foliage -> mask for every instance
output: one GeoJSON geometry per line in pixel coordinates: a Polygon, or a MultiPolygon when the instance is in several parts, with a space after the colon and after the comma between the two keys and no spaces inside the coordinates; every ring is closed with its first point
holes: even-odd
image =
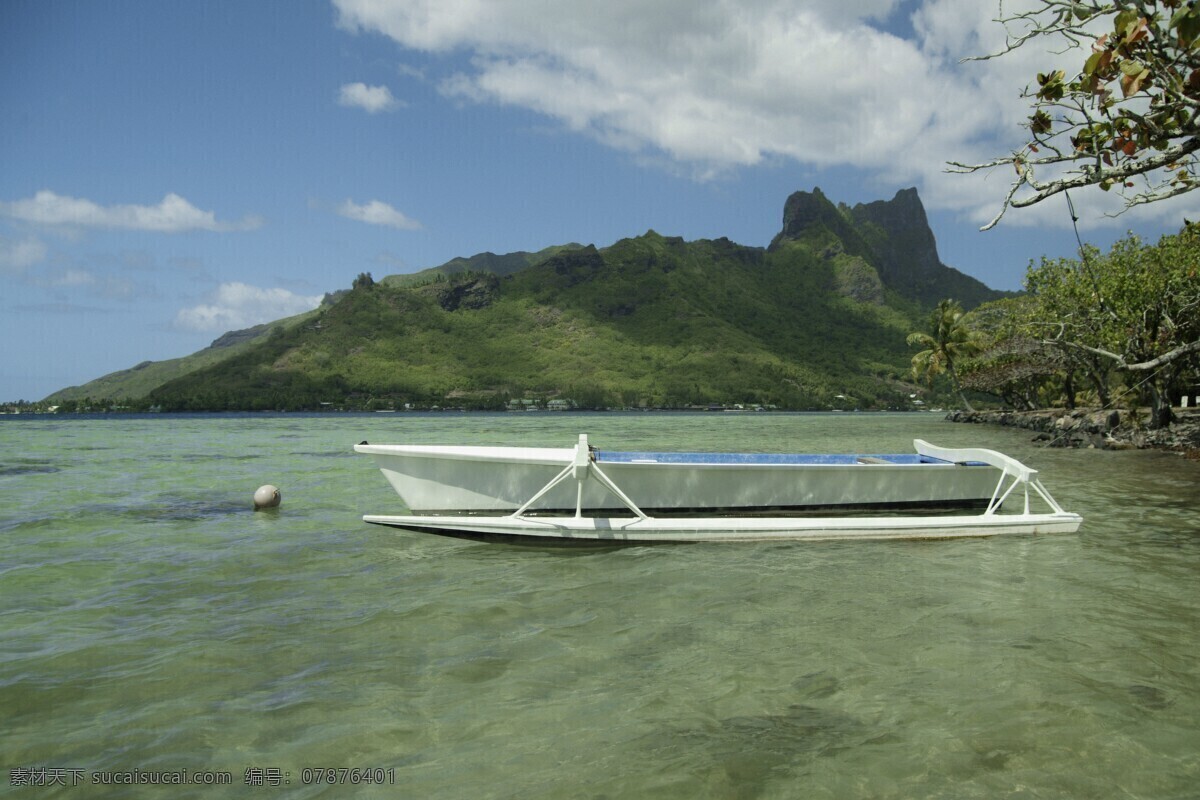
{"type": "Polygon", "coordinates": [[[988,363],[975,365],[982,378],[971,377],[972,386],[1004,395],[1004,379],[987,373],[1003,366],[1006,352],[1014,380],[1041,382],[1042,390],[1057,382],[1069,406],[1073,399],[1076,375],[1091,383],[1101,406],[1112,405],[1117,391],[1123,388],[1136,400],[1144,393],[1151,407],[1151,427],[1167,426],[1170,422],[1172,390],[1193,380],[1200,365],[1200,231],[1188,225],[1177,235],[1166,236],[1152,246],[1131,235],[1115,244],[1107,254],[1086,247],[1080,260],[1046,259],[1030,267],[1026,280],[1028,299],[998,306],[1002,322],[975,326],[991,347],[988,363]]]}
{"type": "MultiPolygon", "coordinates": [[[[972,328],[979,351],[960,366],[960,379],[965,389],[999,396],[1006,405],[1024,410],[1032,410],[1040,407],[1046,394],[1062,395],[1064,389],[1071,386],[1070,380],[1063,380],[1062,357],[1056,350],[1025,333],[1022,326],[1029,321],[1034,305],[1033,297],[1025,295],[986,304],[964,316],[964,323],[972,328]]],[[[1074,391],[1067,391],[1065,405],[1073,407],[1074,391]]]]}
{"type": "Polygon", "coordinates": [[[1111,338],[1111,332],[1104,333],[1101,316],[1093,311],[1100,298],[1097,270],[1101,267],[1102,254],[1093,247],[1084,246],[1081,260],[1043,258],[1037,268],[1031,267],[1026,276],[1025,287],[1036,301],[1023,318],[1022,330],[1035,341],[1054,347],[1070,375],[1080,374],[1093,385],[1102,407],[1111,403],[1111,365],[1105,360],[1073,344],[1086,341],[1098,344],[1111,338]]]}
{"type": "Polygon", "coordinates": [[[382,278],[379,282],[396,287],[414,287],[437,281],[444,281],[450,276],[466,272],[479,273],[488,273],[503,277],[531,266],[559,253],[580,248],[580,244],[570,243],[565,245],[555,245],[534,253],[521,251],[500,255],[489,252],[482,253],[469,257],[457,257],[442,265],[410,274],[392,275],[382,278]]]}
{"type": "Polygon", "coordinates": [[[511,400],[560,401],[579,409],[623,406],[688,407],[735,403],[797,409],[841,408],[843,394],[860,408],[902,407],[908,391],[897,380],[907,359],[900,335],[913,324],[908,314],[837,296],[835,268],[804,245],[789,242],[770,252],[722,240],[689,242],[652,233],[599,250],[592,247],[556,250],[541,262],[505,277],[469,271],[448,274],[430,282],[398,285],[384,279],[366,291],[351,291],[305,324],[287,329],[224,362],[167,383],[152,393],[152,400],[167,410],[188,409],[364,408],[449,405],[473,408],[504,408],[511,400]]]}
{"type": "Polygon", "coordinates": [[[983,164],[951,163],[952,171],[971,172],[1007,165],[1016,173],[999,213],[984,229],[994,226],[1009,207],[1025,207],[1072,188],[1095,185],[1106,191],[1116,187],[1129,207],[1166,198],[1196,189],[1200,146],[1200,6],[1190,0],[1036,0],[1034,10],[1005,14],[1002,4],[999,21],[1009,34],[1005,50],[983,58],[997,57],[1032,42],[1047,45],[1048,51],[1078,51],[1080,68],[1073,75],[1053,68],[1037,75],[1037,85],[1026,88],[1022,96],[1031,99],[1032,111],[1027,124],[1030,139],[1019,151],[983,164]],[[1024,186],[1032,192],[1016,196],[1024,186]]]}
{"type": "Polygon", "coordinates": [[[1096,359],[1127,375],[1150,394],[1153,428],[1165,425],[1171,421],[1170,389],[1183,371],[1200,364],[1200,232],[1190,226],[1177,235],[1163,237],[1155,246],[1144,246],[1135,235],[1115,243],[1107,257],[1086,260],[1079,271],[1088,273],[1093,295],[1073,332],[1063,326],[1052,338],[1053,343],[1086,357],[1096,359]]]}
{"type": "Polygon", "coordinates": [[[934,378],[944,372],[949,376],[954,390],[967,410],[974,410],[963,392],[955,364],[978,351],[977,338],[963,320],[964,312],[960,305],[952,299],[941,300],[930,316],[928,332],[913,332],[907,336],[909,347],[918,346],[925,348],[911,358],[913,378],[932,384],[934,378]]]}

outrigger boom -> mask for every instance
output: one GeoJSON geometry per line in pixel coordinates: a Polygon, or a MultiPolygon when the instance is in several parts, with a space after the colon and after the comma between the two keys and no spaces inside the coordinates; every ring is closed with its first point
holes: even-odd
{"type": "Polygon", "coordinates": [[[527,510],[556,486],[570,478],[577,480],[575,519],[582,519],[582,503],[584,482],[589,478],[594,478],[640,519],[649,519],[648,515],[641,511],[633,501],[600,469],[593,456],[585,434],[581,434],[571,463],[509,517],[513,519],[521,519],[527,510]]]}
{"type": "Polygon", "coordinates": [[[984,512],[971,515],[807,516],[650,516],[602,470],[585,435],[580,437],[568,464],[512,513],[502,516],[439,514],[427,515],[363,516],[368,523],[465,538],[523,541],[556,540],[583,543],[621,543],[850,539],[927,539],[1022,534],[1071,533],[1077,531],[1083,518],[1062,508],[1038,479],[1037,471],[1002,453],[980,448],[954,449],[936,447],[918,439],[913,442],[921,455],[951,464],[985,465],[997,468],[1000,475],[984,512]],[[574,516],[552,516],[532,512],[537,503],[559,485],[572,480],[576,482],[574,516]],[[627,513],[619,516],[606,509],[603,516],[584,514],[584,486],[592,480],[618,500],[627,513]],[[1019,513],[1001,513],[1001,508],[1020,486],[1023,504],[1019,513]],[[1030,507],[1031,496],[1040,500],[1049,511],[1034,514],[1030,507]]]}

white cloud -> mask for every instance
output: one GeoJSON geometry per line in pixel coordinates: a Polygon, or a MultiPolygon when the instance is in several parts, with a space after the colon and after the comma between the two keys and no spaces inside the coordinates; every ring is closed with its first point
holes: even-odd
{"type": "MultiPolygon", "coordinates": [[[[996,1],[922,0],[912,5],[893,0],[665,0],[611,0],[607,3],[566,3],[555,0],[334,0],[341,28],[382,33],[408,49],[437,54],[469,54],[469,66],[441,81],[442,92],[459,100],[527,108],[558,121],[565,128],[653,160],[662,156],[702,177],[779,158],[815,168],[850,167],[876,175],[882,188],[916,184],[930,208],[953,209],[982,223],[995,213],[1008,187],[1008,175],[946,175],[946,161],[983,162],[1022,145],[1028,106],[1019,93],[1040,73],[1059,67],[1077,71],[1084,58],[1080,51],[1054,53],[1031,45],[998,59],[962,63],[962,59],[1000,51],[1006,41],[996,1]],[[912,9],[905,26],[893,18],[912,9]]],[[[1119,210],[1118,198],[1103,195],[1081,205],[1094,215],[1119,210]]],[[[1066,214],[1027,213],[1029,224],[1070,224],[1066,214]]],[[[1032,0],[1005,0],[1004,12],[1020,12],[1032,0]]]]}
{"type": "Polygon", "coordinates": [[[387,86],[368,86],[361,82],[357,82],[343,85],[340,89],[339,98],[339,104],[343,106],[361,108],[372,114],[384,111],[394,110],[402,105],[392,94],[387,86]]]}
{"type": "Polygon", "coordinates": [[[31,238],[16,240],[0,237],[0,273],[20,273],[46,259],[47,249],[44,243],[37,239],[31,238]]]}
{"type": "Polygon", "coordinates": [[[102,206],[90,200],[59,195],[50,190],[41,190],[31,198],[8,202],[0,202],[0,214],[25,222],[49,226],[119,229],[174,233],[194,230],[225,231],[253,229],[262,226],[262,220],[256,217],[248,217],[237,223],[221,222],[216,219],[214,212],[198,209],[178,194],[168,193],[158,205],[122,205],[102,206]]]}
{"type": "Polygon", "coordinates": [[[55,296],[80,295],[94,301],[100,299],[126,301],[145,295],[145,289],[120,276],[110,275],[79,267],[64,267],[50,270],[48,274],[38,276],[28,281],[31,285],[50,290],[55,296]]]}
{"type": "Polygon", "coordinates": [[[418,230],[423,227],[419,222],[410,218],[387,203],[377,200],[372,200],[363,205],[355,204],[352,200],[348,199],[338,207],[337,212],[341,216],[362,222],[406,230],[418,230]]]}
{"type": "Polygon", "coordinates": [[[302,296],[281,288],[261,288],[238,282],[220,284],[210,303],[182,309],[176,314],[175,327],[185,330],[200,332],[223,332],[242,329],[304,312],[317,307],[323,298],[319,296],[302,296]]]}
{"type": "Polygon", "coordinates": [[[443,84],[443,91],[462,98],[530,108],[609,143],[629,149],[656,148],[676,160],[725,167],[756,164],[768,155],[784,155],[807,164],[880,167],[927,130],[941,98],[944,75],[938,76],[916,42],[903,40],[871,24],[894,9],[892,0],[865,3],[704,0],[616,0],[603,4],[560,3],[547,0],[459,0],[337,0],[343,27],[382,32],[408,48],[434,52],[471,51],[473,70],[455,75],[443,84]]]}
{"type": "Polygon", "coordinates": [[[95,275],[88,271],[74,268],[67,270],[52,281],[51,285],[62,288],[83,287],[88,287],[93,286],[97,283],[97,279],[95,275]]]}

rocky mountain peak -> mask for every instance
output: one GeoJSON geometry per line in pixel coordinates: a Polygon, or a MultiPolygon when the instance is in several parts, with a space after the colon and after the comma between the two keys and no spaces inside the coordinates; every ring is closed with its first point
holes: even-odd
{"type": "Polygon", "coordinates": [[[1002,295],[973,278],[943,264],[938,254],[936,241],[917,189],[912,187],[899,190],[892,199],[841,207],[835,206],[817,187],[811,192],[798,191],[789,196],[784,207],[783,228],[771,243],[772,251],[789,241],[808,243],[827,250],[833,242],[840,242],[846,253],[861,258],[875,268],[885,286],[918,303],[929,306],[944,298],[954,298],[969,308],[1002,295]]]}
{"type": "Polygon", "coordinates": [[[869,224],[877,225],[887,233],[886,242],[876,249],[885,263],[878,265],[885,271],[895,270],[901,260],[917,265],[926,270],[942,266],[937,250],[936,241],[916,188],[910,188],[899,190],[890,202],[881,200],[855,206],[851,211],[852,216],[860,225],[869,224]]]}

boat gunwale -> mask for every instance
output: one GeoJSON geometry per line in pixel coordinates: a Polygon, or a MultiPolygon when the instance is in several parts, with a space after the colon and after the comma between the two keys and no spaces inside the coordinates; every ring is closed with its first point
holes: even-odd
{"type": "Polygon", "coordinates": [[[354,450],[359,453],[375,456],[448,460],[561,466],[571,461],[575,452],[575,448],[499,447],[484,447],[464,445],[407,445],[362,443],[354,446],[354,450]]]}
{"type": "MultiPolygon", "coordinates": [[[[633,468],[663,468],[759,470],[827,470],[869,468],[915,468],[994,467],[982,462],[954,462],[921,453],[757,453],[613,451],[595,451],[595,460],[606,467],[623,471],[633,468]],[[816,460],[824,458],[885,459],[889,457],[920,460],[916,462],[878,461],[852,461],[832,462],[816,460]],[[745,460],[717,460],[731,455],[745,460]],[[680,457],[695,457],[696,460],[673,460],[680,457]],[[814,460],[792,461],[780,460],[789,458],[814,460]],[[667,460],[653,460],[656,455],[667,460]]],[[[545,466],[560,466],[570,463],[574,456],[575,448],[546,448],[509,446],[363,444],[354,445],[355,452],[374,456],[545,466]]]]}

